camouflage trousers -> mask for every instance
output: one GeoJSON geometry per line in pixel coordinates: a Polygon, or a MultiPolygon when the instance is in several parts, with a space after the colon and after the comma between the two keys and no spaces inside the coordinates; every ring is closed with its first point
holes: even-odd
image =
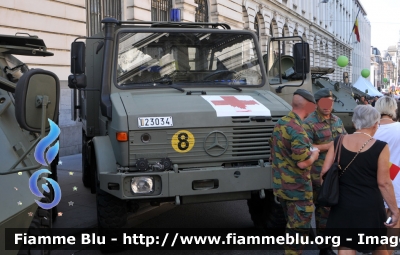
{"type": "Polygon", "coordinates": [[[318,195],[320,191],[321,187],[320,185],[313,185],[313,195],[315,207],[315,218],[317,231],[317,235],[322,236],[324,235],[324,231],[326,227],[329,214],[330,210],[330,207],[327,207],[319,206],[317,202],[318,195]]]}
{"type": "MultiPolygon", "coordinates": [[[[296,236],[297,233],[304,241],[308,238],[311,226],[312,215],[314,211],[314,205],[313,201],[304,200],[300,200],[296,201],[280,199],[280,202],[282,206],[285,216],[287,222],[286,226],[285,235],[296,236]]],[[[287,255],[302,254],[303,249],[305,244],[297,243],[283,245],[287,255]]]]}

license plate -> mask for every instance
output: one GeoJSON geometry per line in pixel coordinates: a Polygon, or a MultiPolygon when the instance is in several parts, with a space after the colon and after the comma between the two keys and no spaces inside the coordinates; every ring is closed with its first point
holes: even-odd
{"type": "Polygon", "coordinates": [[[170,116],[168,117],[142,117],[138,118],[138,126],[141,127],[160,127],[173,126],[173,124],[172,117],[170,116]]]}

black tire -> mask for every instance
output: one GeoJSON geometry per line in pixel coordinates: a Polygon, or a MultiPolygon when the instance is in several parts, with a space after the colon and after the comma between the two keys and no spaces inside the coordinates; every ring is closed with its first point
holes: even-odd
{"type": "Polygon", "coordinates": [[[99,228],[120,228],[127,224],[127,205],[126,201],[120,199],[98,188],[96,196],[97,208],[98,224],[99,228]]]}
{"type": "Polygon", "coordinates": [[[280,204],[277,204],[275,201],[274,196],[272,191],[266,191],[266,199],[260,199],[258,193],[252,195],[252,198],[247,201],[250,215],[255,227],[264,229],[268,230],[272,230],[281,232],[284,231],[286,225],[286,221],[283,210],[280,204]]]}
{"type": "MultiPolygon", "coordinates": [[[[116,197],[100,189],[99,181],[98,181],[96,165],[95,161],[96,160],[92,161],[92,165],[94,173],[94,178],[93,182],[96,187],[97,218],[98,222],[99,234],[106,237],[106,240],[110,240],[111,237],[118,236],[119,232],[118,230],[127,224],[128,209],[127,202],[116,197]]],[[[99,248],[102,253],[107,253],[121,251],[125,249],[117,243],[112,245],[100,245],[99,248]]]]}
{"type": "Polygon", "coordinates": [[[90,167],[88,157],[88,148],[87,139],[84,131],[82,129],[82,179],[83,185],[88,188],[92,187],[91,186],[90,169],[90,167]]]}
{"type": "Polygon", "coordinates": [[[100,187],[97,176],[96,162],[95,159],[92,163],[93,169],[95,172],[94,176],[95,176],[94,182],[96,185],[96,196],[97,210],[98,228],[120,228],[127,224],[127,202],[116,197],[100,189],[100,187]]]}
{"type": "Polygon", "coordinates": [[[253,195],[252,194],[252,198],[247,200],[247,203],[249,208],[249,212],[254,225],[257,228],[263,228],[263,214],[264,200],[260,199],[258,193],[253,195]]]}
{"type": "MultiPolygon", "coordinates": [[[[39,235],[50,234],[50,230],[52,227],[52,210],[46,210],[42,208],[38,207],[34,215],[28,231],[28,235],[39,235]]],[[[50,255],[52,250],[48,248],[50,247],[45,247],[40,249],[35,246],[35,249],[25,250],[20,250],[18,255],[50,255]]],[[[44,192],[45,198],[41,199],[41,202],[47,203],[51,202],[51,194],[44,192]]]]}

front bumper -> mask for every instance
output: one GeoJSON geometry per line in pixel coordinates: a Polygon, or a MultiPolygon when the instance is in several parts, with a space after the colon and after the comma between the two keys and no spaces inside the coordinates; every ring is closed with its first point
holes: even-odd
{"type": "Polygon", "coordinates": [[[161,172],[109,173],[102,172],[99,174],[100,188],[105,191],[121,199],[140,199],[167,198],[203,195],[217,195],[227,193],[237,193],[249,191],[259,191],[272,188],[272,167],[267,163],[262,166],[237,167],[231,168],[215,167],[180,170],[178,172],[170,171],[161,172]],[[132,178],[140,176],[152,176],[155,184],[154,192],[147,194],[137,194],[133,193],[130,185],[132,178]]]}

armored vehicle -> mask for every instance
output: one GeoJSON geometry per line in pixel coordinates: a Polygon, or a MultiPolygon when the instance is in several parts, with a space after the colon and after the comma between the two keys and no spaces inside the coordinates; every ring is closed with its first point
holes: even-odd
{"type": "Polygon", "coordinates": [[[269,76],[269,83],[271,90],[290,104],[293,92],[300,87],[314,93],[323,88],[329,88],[333,93],[334,100],[333,109],[333,113],[341,118],[348,133],[351,133],[355,131],[351,120],[354,108],[357,106],[356,99],[362,96],[368,96],[368,95],[347,84],[335,81],[331,81],[326,75],[335,72],[334,68],[310,67],[310,57],[308,44],[304,44],[304,55],[301,49],[302,45],[298,44],[294,46],[290,56],[286,54],[290,53],[288,48],[292,43],[295,38],[291,37],[283,37],[279,38],[270,38],[269,49],[272,54],[264,55],[264,61],[269,62],[266,64],[269,76]],[[300,72],[299,65],[305,68],[304,73],[306,74],[304,79],[296,73],[300,72]],[[299,63],[303,55],[306,65],[299,63]]]}
{"type": "Polygon", "coordinates": [[[293,44],[295,66],[286,68],[285,61],[276,54],[269,61],[269,56],[262,56],[256,35],[252,31],[232,30],[227,24],[211,23],[144,22],[118,21],[108,17],[101,22],[105,25],[103,33],[73,42],[71,48],[71,74],[68,79],[68,85],[71,89],[73,102],[72,119],[80,119],[83,125],[82,136],[82,153],[83,183],[96,194],[98,222],[100,228],[122,227],[126,223],[127,213],[136,209],[139,202],[157,205],[162,202],[173,201],[177,205],[194,203],[248,199],[251,216],[257,225],[267,226],[282,225],[282,216],[272,194],[269,139],[276,121],[289,112],[292,108],[283,98],[289,101],[293,95],[294,88],[307,83],[311,92],[308,56],[308,46],[300,37],[284,38],[293,44]],[[287,86],[277,94],[272,92],[271,87],[287,86]],[[271,64],[271,72],[267,75],[264,61],[271,64]]]}
{"type": "Polygon", "coordinates": [[[316,67],[311,69],[312,76],[313,90],[314,93],[321,88],[326,88],[330,89],[333,93],[335,102],[333,109],[334,114],[338,116],[343,122],[345,128],[348,133],[353,133],[355,129],[351,120],[354,109],[357,105],[355,100],[360,98],[362,96],[369,98],[368,94],[361,91],[347,83],[344,83],[330,80],[326,75],[334,72],[336,70],[333,68],[320,68],[316,67]]]}
{"type": "MultiPolygon", "coordinates": [[[[58,118],[59,86],[59,80],[55,74],[41,69],[29,69],[27,65],[16,58],[17,55],[33,57],[38,56],[42,57],[53,56],[52,52],[47,51],[44,41],[36,36],[17,35],[13,36],[5,35],[0,35],[0,163],[0,189],[2,193],[0,197],[0,241],[0,254],[17,254],[18,250],[5,250],[6,228],[23,228],[32,230],[38,228],[50,228],[56,213],[56,208],[45,210],[38,206],[35,200],[45,203],[53,202],[54,191],[50,184],[46,189],[42,189],[46,181],[42,178],[38,179],[36,189],[41,193],[42,199],[36,196],[30,191],[29,179],[36,171],[42,169],[52,174],[45,173],[40,176],[57,180],[56,163],[41,165],[34,158],[35,148],[41,139],[46,136],[50,128],[48,119],[56,123],[58,118]]],[[[30,251],[22,251],[18,254],[31,254],[30,251]]],[[[42,254],[49,254],[49,250],[40,252],[42,254]]]]}

